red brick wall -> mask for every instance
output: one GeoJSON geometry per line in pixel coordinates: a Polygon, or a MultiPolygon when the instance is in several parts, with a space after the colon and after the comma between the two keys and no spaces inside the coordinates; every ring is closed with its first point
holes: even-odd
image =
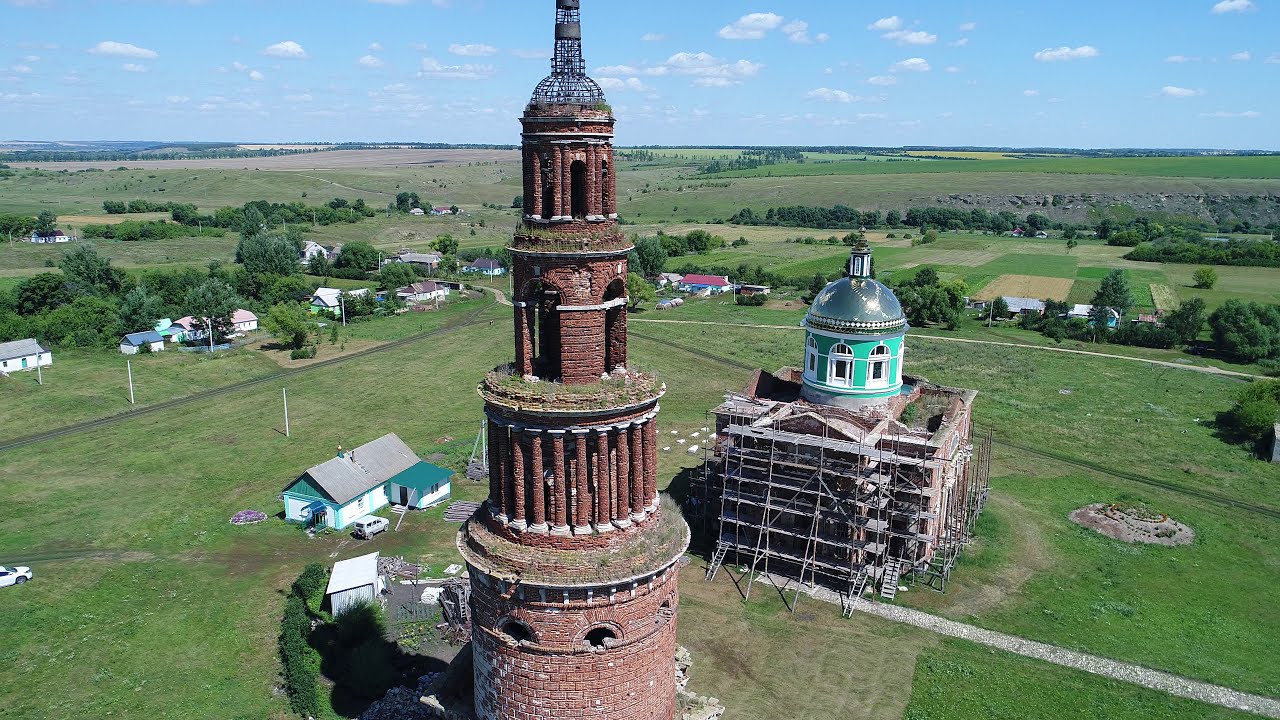
{"type": "Polygon", "coordinates": [[[674,610],[678,607],[678,573],[671,567],[665,568],[650,582],[614,587],[593,588],[590,605],[585,600],[585,590],[573,589],[570,603],[564,603],[561,589],[510,586],[471,567],[477,716],[483,720],[579,720],[583,718],[607,718],[611,720],[672,720],[676,701],[675,675],[676,627],[674,610]],[[589,650],[583,640],[590,629],[607,626],[620,638],[615,645],[603,650],[589,650]],[[508,620],[517,620],[532,632],[533,640],[518,645],[500,630],[508,620]]]}

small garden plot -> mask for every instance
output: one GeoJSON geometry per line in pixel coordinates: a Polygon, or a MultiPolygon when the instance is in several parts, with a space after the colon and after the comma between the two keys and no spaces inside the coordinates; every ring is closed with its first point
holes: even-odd
{"type": "Polygon", "coordinates": [[[1078,509],[1069,515],[1072,522],[1118,540],[1130,543],[1143,543],[1170,546],[1187,545],[1194,541],[1194,531],[1189,527],[1172,519],[1167,515],[1153,511],[1142,505],[1099,503],[1078,509]]]}
{"type": "Polygon", "coordinates": [[[1171,285],[1154,283],[1149,286],[1154,306],[1161,312],[1170,312],[1176,309],[1181,304],[1176,290],[1171,285]]]}
{"type": "Polygon", "coordinates": [[[990,300],[1000,296],[1023,297],[1041,299],[1066,300],[1075,281],[1070,279],[1011,274],[1000,276],[988,284],[976,295],[977,299],[990,300]]]}

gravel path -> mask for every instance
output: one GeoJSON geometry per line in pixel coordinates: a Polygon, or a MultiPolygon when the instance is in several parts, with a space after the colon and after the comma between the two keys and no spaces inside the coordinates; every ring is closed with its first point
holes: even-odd
{"type": "MultiPolygon", "coordinates": [[[[852,601],[856,611],[1031,658],[1164,692],[1176,696],[1272,718],[1280,718],[1280,700],[1251,694],[1182,677],[1138,665],[1111,660],[957,622],[913,609],[861,599],[852,601]]],[[[841,596],[824,588],[803,587],[802,593],[826,602],[841,605],[841,596]]],[[[757,577],[757,582],[774,585],[788,592],[795,591],[795,582],[783,578],[763,575],[757,577]]]]}

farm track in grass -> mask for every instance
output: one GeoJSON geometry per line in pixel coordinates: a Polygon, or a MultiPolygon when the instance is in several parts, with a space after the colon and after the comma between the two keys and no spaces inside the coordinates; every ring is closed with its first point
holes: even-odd
{"type": "MultiPolygon", "coordinates": [[[[1165,490],[1173,493],[1195,498],[1274,519],[1280,519],[1280,510],[1266,506],[1245,502],[1219,494],[1189,488],[1135,473],[1115,469],[1065,454],[1038,449],[1004,440],[996,436],[995,443],[1046,459],[1058,461],[1116,478],[1165,490]]],[[[630,334],[636,337],[740,369],[757,370],[748,364],[694,347],[666,340],[632,330],[630,334]]]]}
{"type": "Polygon", "coordinates": [[[430,331],[374,347],[367,350],[322,361],[306,366],[231,385],[215,388],[185,396],[144,406],[135,410],[70,425],[46,432],[0,442],[0,452],[6,451],[114,424],[156,412],[181,406],[224,395],[311,371],[389,351],[476,324],[482,313],[499,304],[496,300],[477,309],[458,322],[430,331]]]}

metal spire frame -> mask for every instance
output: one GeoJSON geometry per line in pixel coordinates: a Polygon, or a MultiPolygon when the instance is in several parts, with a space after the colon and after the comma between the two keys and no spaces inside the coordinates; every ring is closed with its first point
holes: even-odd
{"type": "Polygon", "coordinates": [[[595,106],[606,102],[604,93],[600,86],[586,74],[586,66],[582,51],[582,38],[580,0],[556,0],[555,54],[552,60],[552,74],[540,82],[534,91],[530,105],[576,105],[595,106]]]}

